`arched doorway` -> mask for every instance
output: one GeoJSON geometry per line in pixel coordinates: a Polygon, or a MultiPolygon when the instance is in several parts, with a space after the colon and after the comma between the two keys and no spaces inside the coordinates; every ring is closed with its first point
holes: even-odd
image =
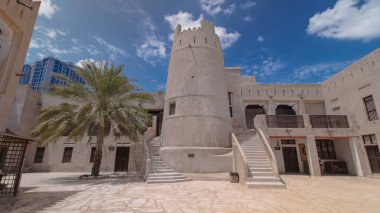
{"type": "Polygon", "coordinates": [[[248,105],[247,107],[246,105],[245,111],[246,125],[247,129],[254,129],[254,122],[253,120],[255,116],[261,114],[265,114],[265,110],[264,110],[263,106],[257,105],[248,105]]]}
{"type": "Polygon", "coordinates": [[[275,111],[276,115],[296,115],[296,113],[292,107],[288,105],[279,105],[277,106],[275,111]]]}

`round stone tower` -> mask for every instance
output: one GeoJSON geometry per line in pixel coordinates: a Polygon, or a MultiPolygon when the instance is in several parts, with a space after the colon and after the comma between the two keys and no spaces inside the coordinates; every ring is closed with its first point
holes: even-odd
{"type": "Polygon", "coordinates": [[[224,61],[223,54],[219,38],[215,33],[213,24],[203,19],[201,22],[201,27],[181,31],[181,25],[177,26],[174,33],[171,55],[169,65],[165,99],[165,103],[163,123],[161,138],[162,147],[161,150],[161,156],[164,162],[179,171],[186,172],[215,172],[230,171],[232,166],[232,157],[228,154],[231,150],[231,143],[230,139],[231,127],[231,120],[229,112],[228,97],[226,86],[226,76],[224,68],[224,61]]]}

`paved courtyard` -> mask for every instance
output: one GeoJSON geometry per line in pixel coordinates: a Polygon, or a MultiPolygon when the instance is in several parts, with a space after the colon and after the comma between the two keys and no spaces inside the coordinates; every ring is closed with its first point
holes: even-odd
{"type": "Polygon", "coordinates": [[[335,176],[327,177],[313,177],[293,175],[287,175],[281,176],[287,185],[287,190],[246,189],[243,185],[230,183],[222,178],[214,178],[216,181],[203,181],[207,178],[199,178],[199,180],[189,182],[169,184],[160,184],[148,185],[132,176],[124,179],[90,180],[78,180],[79,173],[29,173],[23,175],[20,195],[15,198],[0,199],[0,212],[117,212],[380,212],[380,177],[367,178],[335,176]]]}

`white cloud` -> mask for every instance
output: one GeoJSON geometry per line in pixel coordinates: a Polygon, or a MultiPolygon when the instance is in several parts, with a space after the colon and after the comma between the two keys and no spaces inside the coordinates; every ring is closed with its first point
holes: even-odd
{"type": "Polygon", "coordinates": [[[82,68],[86,67],[85,66],[85,64],[90,63],[95,64],[95,66],[99,68],[104,66],[107,62],[103,60],[87,59],[82,59],[75,63],[75,66],[82,68]]]}
{"type": "Polygon", "coordinates": [[[252,68],[253,72],[250,70],[247,71],[250,72],[251,72],[256,76],[260,77],[264,79],[270,76],[272,76],[278,71],[285,67],[286,65],[285,63],[277,59],[273,59],[272,57],[268,57],[259,64],[257,65],[252,66],[250,69],[252,68]]]}
{"type": "Polygon", "coordinates": [[[40,46],[36,40],[32,38],[30,44],[29,43],[29,48],[38,48],[36,49],[40,48],[40,46]]]}
{"type": "Polygon", "coordinates": [[[248,16],[244,16],[243,19],[245,22],[249,22],[253,20],[251,16],[247,15],[248,16]]]}
{"type": "Polygon", "coordinates": [[[62,36],[66,35],[66,33],[61,31],[57,29],[51,28],[46,28],[46,35],[51,38],[54,39],[59,35],[62,36]]]}
{"type": "Polygon", "coordinates": [[[192,14],[187,12],[179,11],[177,14],[173,15],[165,15],[164,19],[167,21],[172,29],[176,29],[174,28],[179,24],[181,25],[182,29],[184,29],[196,27],[200,27],[200,22],[203,18],[203,15],[199,15],[201,16],[197,19],[195,21],[194,18],[192,14]]]}
{"type": "Polygon", "coordinates": [[[148,38],[146,42],[141,45],[142,46],[137,47],[137,55],[145,60],[145,61],[154,65],[155,63],[155,59],[162,59],[167,57],[166,52],[165,43],[161,41],[159,41],[155,36],[151,36],[153,37],[148,38]]]}
{"type": "MultiPolygon", "coordinates": [[[[202,20],[203,16],[202,14],[198,19],[194,20],[194,18],[192,14],[187,12],[180,11],[176,14],[172,15],[165,15],[164,19],[169,23],[170,27],[174,30],[177,25],[180,24],[183,30],[184,29],[196,27],[200,27],[200,21],[202,20]]],[[[222,48],[227,48],[231,46],[239,39],[241,35],[237,32],[228,32],[226,28],[218,26],[216,26],[215,29],[216,34],[218,35],[221,41],[222,48]]],[[[172,38],[172,34],[168,37],[172,38]]]]}
{"type": "Polygon", "coordinates": [[[248,1],[243,4],[239,6],[243,9],[248,9],[256,5],[256,2],[248,1]]]}
{"type": "Polygon", "coordinates": [[[221,43],[222,48],[224,49],[229,47],[237,41],[241,35],[237,32],[236,31],[231,33],[231,31],[229,34],[225,28],[216,26],[218,27],[215,27],[215,33],[219,36],[221,43]]]}
{"type": "Polygon", "coordinates": [[[114,13],[126,20],[135,22],[137,30],[136,31],[139,37],[139,38],[135,45],[136,47],[136,55],[141,58],[148,63],[153,65],[161,60],[166,57],[166,45],[164,41],[159,40],[160,36],[150,14],[145,10],[141,6],[138,1],[130,0],[117,0],[117,4],[110,4],[106,5],[103,3],[98,2],[97,5],[102,9],[108,12],[114,13]]]}
{"type": "Polygon", "coordinates": [[[112,44],[97,36],[93,36],[88,39],[84,40],[77,39],[72,36],[69,32],[63,29],[50,28],[40,24],[36,26],[29,47],[29,52],[28,62],[41,59],[41,57],[50,56],[56,57],[65,60],[66,57],[83,57],[83,55],[90,55],[87,57],[103,58],[111,60],[115,60],[118,58],[128,56],[128,55],[124,50],[119,47],[112,44]]]}
{"type": "Polygon", "coordinates": [[[236,4],[230,4],[227,8],[223,10],[223,13],[227,15],[228,15],[232,14],[235,10],[236,8],[236,4]]]}
{"type": "Polygon", "coordinates": [[[217,14],[223,10],[224,9],[220,6],[226,1],[224,0],[200,0],[201,8],[202,10],[211,15],[213,15],[217,14]]]}
{"type": "Polygon", "coordinates": [[[256,41],[261,42],[265,41],[263,40],[265,39],[261,36],[258,36],[257,40],[256,38],[256,41]]]}
{"type": "Polygon", "coordinates": [[[99,45],[104,47],[106,51],[109,56],[109,59],[114,60],[117,58],[115,57],[123,56],[127,56],[127,53],[122,49],[112,44],[111,44],[105,40],[97,36],[94,36],[94,38],[99,45]]]}
{"type": "Polygon", "coordinates": [[[380,0],[338,0],[334,7],[326,10],[320,13],[315,14],[314,16],[310,18],[307,30],[308,34],[314,34],[320,37],[340,39],[350,39],[369,40],[380,37],[380,0]]]}
{"type": "Polygon", "coordinates": [[[295,77],[299,79],[304,79],[313,78],[317,76],[320,76],[326,79],[337,72],[342,70],[350,64],[354,62],[352,61],[345,61],[341,62],[332,62],[320,63],[311,65],[307,65],[301,66],[295,69],[294,74],[295,77]]]}
{"type": "Polygon", "coordinates": [[[39,15],[42,16],[47,17],[45,18],[51,19],[55,12],[59,10],[59,8],[54,4],[53,4],[51,0],[40,0],[41,2],[40,8],[39,11],[39,15]]]}

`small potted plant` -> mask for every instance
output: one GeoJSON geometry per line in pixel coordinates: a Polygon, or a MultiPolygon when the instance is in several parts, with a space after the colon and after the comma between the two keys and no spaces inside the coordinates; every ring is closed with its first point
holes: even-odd
{"type": "Polygon", "coordinates": [[[238,172],[229,172],[231,179],[231,183],[239,183],[239,176],[238,172]]]}

